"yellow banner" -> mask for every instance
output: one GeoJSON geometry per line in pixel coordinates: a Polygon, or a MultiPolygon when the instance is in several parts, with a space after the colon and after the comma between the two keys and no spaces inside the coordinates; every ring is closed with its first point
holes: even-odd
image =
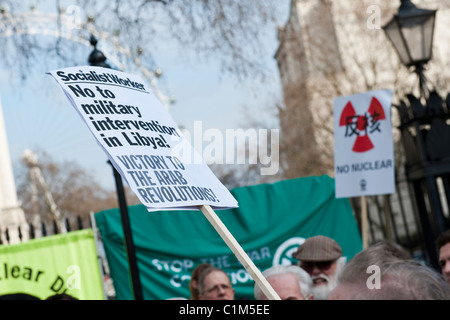
{"type": "Polygon", "coordinates": [[[97,300],[104,299],[103,288],[92,229],[86,229],[65,234],[36,239],[23,243],[14,245],[0,246],[0,299],[46,299],[50,297],[59,297],[63,294],[67,296],[82,300],[97,300]]]}

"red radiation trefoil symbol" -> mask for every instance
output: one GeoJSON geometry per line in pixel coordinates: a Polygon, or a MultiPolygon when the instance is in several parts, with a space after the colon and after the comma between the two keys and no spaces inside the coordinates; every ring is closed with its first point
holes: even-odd
{"type": "Polygon", "coordinates": [[[361,153],[366,152],[374,148],[374,146],[368,134],[372,134],[376,132],[381,132],[379,120],[385,120],[386,118],[382,105],[375,97],[373,97],[368,110],[364,115],[357,115],[352,103],[349,101],[344,108],[341,114],[340,119],[339,126],[346,126],[345,137],[357,136],[353,146],[352,151],[361,153]]]}

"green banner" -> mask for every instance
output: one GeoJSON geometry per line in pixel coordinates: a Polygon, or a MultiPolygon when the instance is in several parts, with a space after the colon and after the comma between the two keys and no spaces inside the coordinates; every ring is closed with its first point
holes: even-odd
{"type": "Polygon", "coordinates": [[[31,240],[20,244],[0,246],[0,299],[45,299],[56,294],[66,293],[80,300],[97,300],[104,299],[102,282],[98,263],[94,237],[92,229],[78,231],[31,240]]]}
{"type": "MultiPolygon", "coordinates": [[[[348,199],[335,199],[334,179],[326,176],[287,180],[275,183],[232,189],[231,193],[238,200],[239,208],[227,210],[215,211],[221,220],[254,262],[259,269],[263,270],[277,264],[290,264],[297,261],[292,258],[292,254],[306,238],[317,235],[324,235],[335,239],[343,249],[343,254],[349,259],[362,249],[360,234],[348,199]]],[[[188,285],[192,271],[200,263],[207,262],[226,271],[230,276],[237,298],[253,299],[253,291],[254,281],[200,211],[170,211],[148,212],[143,205],[129,206],[130,223],[135,246],[144,299],[167,299],[173,297],[189,297],[188,285]]],[[[95,217],[100,230],[116,292],[116,299],[132,299],[133,297],[124,244],[120,213],[117,208],[97,213],[95,217]]]]}

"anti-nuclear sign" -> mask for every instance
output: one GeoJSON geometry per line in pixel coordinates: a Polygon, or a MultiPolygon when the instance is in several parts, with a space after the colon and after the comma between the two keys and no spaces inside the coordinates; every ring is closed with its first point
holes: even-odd
{"type": "Polygon", "coordinates": [[[149,90],[149,86],[138,76],[99,67],[73,67],[49,72],[61,86],[64,92],[108,156],[114,166],[149,211],[163,209],[187,209],[207,204],[214,209],[221,209],[237,207],[237,202],[225,187],[219,181],[183,135],[168,112],[149,90]]]}
{"type": "Polygon", "coordinates": [[[392,98],[392,90],[379,90],[348,96],[336,98],[334,102],[334,127],[335,149],[335,170],[336,198],[364,196],[365,195],[392,194],[395,190],[393,139],[392,135],[391,114],[390,110],[392,98]]]}

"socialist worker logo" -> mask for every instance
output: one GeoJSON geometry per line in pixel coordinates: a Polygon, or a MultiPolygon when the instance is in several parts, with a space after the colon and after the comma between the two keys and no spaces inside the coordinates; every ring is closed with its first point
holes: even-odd
{"type": "Polygon", "coordinates": [[[339,126],[345,126],[345,137],[350,138],[355,137],[355,141],[352,150],[353,152],[362,153],[372,150],[375,146],[370,138],[371,135],[381,133],[380,121],[386,120],[386,116],[383,107],[377,98],[372,97],[368,110],[363,114],[357,114],[354,107],[350,101],[345,106],[340,116],[339,126]]]}

